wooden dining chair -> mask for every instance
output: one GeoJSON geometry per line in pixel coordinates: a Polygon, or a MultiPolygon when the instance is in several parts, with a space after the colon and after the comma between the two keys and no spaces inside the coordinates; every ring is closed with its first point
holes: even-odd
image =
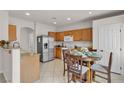
{"type": "MultiPolygon", "coordinates": [[[[108,83],[111,83],[111,73],[112,59],[112,52],[106,52],[108,53],[103,53],[105,54],[101,56],[105,56],[103,57],[108,58],[108,62],[108,66],[105,66],[97,63],[92,65],[91,68],[91,70],[95,71],[94,76],[94,80],[95,78],[95,76],[102,78],[106,80],[107,80],[108,83]],[[98,74],[95,73],[97,72],[107,75],[107,78],[102,76],[98,74]],[[108,56],[109,56],[110,57],[108,57],[108,56]]],[[[104,52],[104,51],[103,50],[103,52],[104,52]]]]}
{"type": "Polygon", "coordinates": [[[84,66],[83,65],[82,56],[81,56],[67,55],[67,65],[68,79],[68,84],[72,79],[75,83],[76,80],[74,80],[78,77],[80,82],[86,82],[84,81],[83,80],[83,75],[88,71],[88,67],[84,66]],[[72,74],[72,77],[70,77],[71,75],[69,74],[72,74]],[[70,80],[70,78],[71,78],[71,79],[70,80]]]}
{"type": "Polygon", "coordinates": [[[67,71],[67,57],[69,54],[69,50],[68,49],[64,49],[62,50],[63,58],[63,65],[64,69],[63,70],[63,76],[65,76],[65,72],[67,71]]]}

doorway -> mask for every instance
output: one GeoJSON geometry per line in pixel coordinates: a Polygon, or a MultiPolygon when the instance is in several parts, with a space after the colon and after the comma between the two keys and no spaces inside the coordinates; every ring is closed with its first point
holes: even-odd
{"type": "Polygon", "coordinates": [[[35,44],[34,30],[32,28],[26,27],[22,27],[20,33],[20,44],[21,50],[25,51],[26,52],[34,52],[35,44]]]}

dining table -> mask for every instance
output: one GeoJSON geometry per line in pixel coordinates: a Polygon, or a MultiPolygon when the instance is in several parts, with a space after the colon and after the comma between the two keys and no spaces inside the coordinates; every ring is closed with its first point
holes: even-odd
{"type": "Polygon", "coordinates": [[[93,62],[99,61],[101,59],[97,57],[89,57],[83,58],[82,56],[83,62],[86,62],[87,64],[88,69],[89,67],[87,75],[88,84],[89,83],[93,82],[92,81],[92,77],[91,64],[93,62]]]}
{"type": "Polygon", "coordinates": [[[92,83],[92,76],[91,65],[93,62],[100,61],[102,57],[103,56],[99,55],[100,54],[96,52],[92,52],[88,51],[86,52],[74,51],[76,52],[71,52],[71,55],[76,56],[81,56],[82,54],[82,61],[86,63],[88,68],[87,77],[87,83],[92,83]],[[78,52],[78,53],[77,54],[77,52],[78,52]]]}

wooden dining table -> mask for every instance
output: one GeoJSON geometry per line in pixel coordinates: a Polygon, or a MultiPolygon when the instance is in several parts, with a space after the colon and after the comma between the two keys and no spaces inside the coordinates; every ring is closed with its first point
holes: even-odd
{"type": "Polygon", "coordinates": [[[87,64],[88,69],[89,67],[87,75],[88,84],[89,83],[93,82],[92,81],[92,75],[91,71],[92,73],[91,68],[91,63],[97,61],[101,60],[100,59],[100,57],[89,57],[83,58],[82,56],[83,62],[86,62],[87,64]]]}
{"type": "MultiPolygon", "coordinates": [[[[84,57],[82,55],[82,61],[86,63],[88,68],[90,69],[88,69],[87,78],[87,83],[92,83],[92,76],[91,73],[92,75],[91,71],[92,73],[91,69],[91,65],[93,62],[101,60],[101,57],[90,56],[84,57]]],[[[79,56],[81,55],[76,55],[72,54],[71,55],[75,56],[79,56]]]]}

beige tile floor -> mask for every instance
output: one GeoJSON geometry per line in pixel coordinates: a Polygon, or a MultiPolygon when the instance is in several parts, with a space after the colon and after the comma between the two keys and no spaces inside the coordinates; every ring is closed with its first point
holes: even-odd
{"type": "MultiPolygon", "coordinates": [[[[67,83],[67,72],[65,76],[63,76],[63,62],[61,60],[57,59],[54,60],[46,63],[40,63],[41,67],[40,72],[40,80],[33,82],[36,83],[67,83]]],[[[112,83],[124,83],[124,76],[111,73],[113,74],[111,74],[112,76],[112,83]]],[[[5,83],[6,81],[3,75],[4,74],[0,74],[0,83],[5,83]]],[[[105,83],[107,82],[103,79],[96,77],[96,79],[95,80],[99,82],[105,83]]]]}
{"type": "MultiPolygon", "coordinates": [[[[46,63],[40,63],[41,67],[40,71],[41,69],[40,73],[41,77],[40,75],[40,80],[39,80],[34,83],[67,83],[67,72],[65,76],[63,76],[63,62],[61,60],[57,59],[54,60],[46,63]]],[[[118,75],[113,73],[111,74],[112,76],[112,83],[124,83],[124,76],[120,75],[118,75]]],[[[97,82],[106,83],[106,80],[96,77],[96,79],[95,79],[97,82]]]]}

